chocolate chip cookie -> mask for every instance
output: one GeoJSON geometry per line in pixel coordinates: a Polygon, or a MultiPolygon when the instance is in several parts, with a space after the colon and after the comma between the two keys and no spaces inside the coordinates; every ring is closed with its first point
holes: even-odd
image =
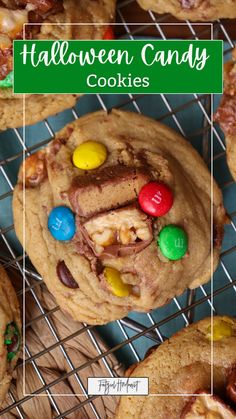
{"type": "Polygon", "coordinates": [[[236,47],[232,54],[232,61],[226,62],[224,70],[224,93],[221,100],[220,105],[215,115],[215,119],[220,125],[225,135],[226,147],[226,153],[228,165],[232,175],[236,181],[236,47]]]}
{"type": "Polygon", "coordinates": [[[20,347],[21,335],[21,325],[19,305],[14,289],[4,269],[0,265],[0,331],[1,329],[0,338],[0,360],[1,358],[0,367],[0,407],[4,400],[12,379],[12,375],[18,359],[20,347]]]}
{"type": "MultiPolygon", "coordinates": [[[[122,317],[132,310],[145,312],[165,304],[173,297],[181,294],[186,288],[194,288],[209,281],[211,273],[211,210],[210,173],[199,155],[185,139],[168,127],[146,117],[133,113],[114,110],[109,113],[101,112],[89,114],[68,125],[55,136],[48,146],[27,158],[19,171],[18,181],[14,191],[13,204],[15,230],[19,239],[24,246],[32,262],[41,275],[60,306],[75,319],[91,324],[103,324],[122,317]],[[23,211],[26,218],[26,236],[23,244],[23,211]],[[25,209],[23,205],[23,193],[25,185],[25,209]]],[[[225,217],[221,193],[214,182],[213,210],[214,225],[213,266],[217,267],[225,217]]]]}
{"type": "Polygon", "coordinates": [[[218,315],[214,319],[212,331],[211,327],[211,318],[206,318],[184,329],[162,344],[141,362],[127,371],[127,376],[134,377],[149,377],[149,394],[158,394],[158,397],[136,396],[128,396],[122,397],[117,411],[116,418],[168,419],[190,419],[211,418],[236,419],[236,394],[235,390],[236,376],[236,319],[218,315]],[[212,340],[214,346],[213,369],[213,393],[211,396],[211,344],[212,340]],[[173,394],[184,395],[177,397],[173,394]]]}
{"type": "MultiPolygon", "coordinates": [[[[111,28],[107,25],[98,25],[95,23],[108,23],[113,21],[115,13],[115,0],[44,0],[5,0],[0,3],[0,105],[1,109],[0,130],[22,126],[23,124],[23,101],[21,96],[12,94],[13,77],[12,72],[12,65],[13,39],[28,39],[109,39],[111,36],[111,28]],[[81,23],[81,25],[67,25],[75,23],[81,23]],[[24,31],[24,24],[29,24],[25,26],[25,34],[24,31]],[[62,23],[68,23],[63,26],[62,23]]],[[[25,124],[27,125],[35,123],[49,116],[62,111],[75,105],[78,95],[27,95],[25,103],[25,124]]]]}
{"type": "Polygon", "coordinates": [[[216,20],[220,18],[236,18],[236,4],[235,0],[168,0],[137,0],[139,4],[143,9],[147,10],[149,9],[159,14],[169,13],[171,14],[180,20],[201,21],[212,21],[216,20]]]}

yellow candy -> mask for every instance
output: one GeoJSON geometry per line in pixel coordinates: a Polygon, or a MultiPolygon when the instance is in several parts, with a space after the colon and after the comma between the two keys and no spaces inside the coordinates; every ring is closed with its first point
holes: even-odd
{"type": "Polygon", "coordinates": [[[79,145],[75,150],[73,154],[73,163],[77,168],[85,170],[91,170],[96,168],[102,165],[105,161],[107,157],[107,152],[106,148],[103,144],[93,141],[88,141],[79,145]]]}
{"type": "Polygon", "coordinates": [[[108,284],[109,284],[113,294],[118,297],[125,297],[129,295],[131,290],[131,286],[128,284],[123,283],[122,278],[121,280],[120,272],[114,268],[109,267],[105,267],[104,271],[104,275],[108,284]]]}
{"type": "Polygon", "coordinates": [[[218,320],[214,320],[213,327],[213,333],[211,333],[211,327],[210,325],[207,329],[207,336],[208,338],[213,340],[214,341],[218,341],[224,338],[231,337],[233,333],[232,326],[232,322],[231,324],[230,320],[226,319],[225,320],[217,319],[218,320]]]}

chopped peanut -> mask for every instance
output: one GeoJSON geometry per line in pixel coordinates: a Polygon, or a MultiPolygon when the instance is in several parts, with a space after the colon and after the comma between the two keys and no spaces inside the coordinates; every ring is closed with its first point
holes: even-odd
{"type": "Polygon", "coordinates": [[[135,242],[137,236],[133,230],[125,228],[121,228],[119,231],[118,236],[119,234],[119,241],[122,243],[120,244],[126,245],[135,242]]]}
{"type": "Polygon", "coordinates": [[[147,215],[134,206],[111,211],[107,213],[96,216],[85,222],[83,225],[90,238],[94,243],[95,247],[99,254],[101,254],[105,248],[111,245],[118,244],[126,246],[127,245],[134,244],[137,240],[146,241],[151,240],[152,236],[152,232],[147,221],[148,219],[147,215]]]}
{"type": "Polygon", "coordinates": [[[125,273],[121,273],[121,278],[123,282],[131,285],[136,285],[138,280],[137,275],[133,274],[129,272],[125,273]]]}
{"type": "Polygon", "coordinates": [[[92,240],[97,244],[104,247],[108,246],[114,243],[115,239],[114,231],[113,231],[110,229],[104,229],[104,231],[102,232],[96,233],[92,235],[92,240]]]}
{"type": "Polygon", "coordinates": [[[136,231],[137,237],[142,240],[145,241],[143,240],[148,240],[150,236],[150,232],[147,226],[144,227],[140,228],[139,227],[136,231]]]}

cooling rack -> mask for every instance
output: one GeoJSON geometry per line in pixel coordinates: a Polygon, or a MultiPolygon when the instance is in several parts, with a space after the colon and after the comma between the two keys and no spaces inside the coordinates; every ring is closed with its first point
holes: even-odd
{"type": "MultiPolygon", "coordinates": [[[[86,95],[79,100],[76,107],[55,117],[51,117],[36,126],[26,128],[26,142],[24,143],[22,129],[10,130],[0,135],[0,183],[1,187],[0,202],[0,230],[1,244],[0,259],[6,267],[10,267],[25,275],[26,286],[25,293],[31,295],[40,314],[26,323],[26,328],[43,319],[54,339],[55,343],[39,353],[32,355],[26,343],[25,348],[26,362],[31,364],[43,385],[31,395],[26,395],[19,399],[10,391],[10,404],[0,412],[0,416],[8,417],[10,413],[15,417],[26,418],[23,404],[32,398],[46,393],[52,406],[55,419],[65,418],[80,412],[86,407],[91,418],[101,418],[94,402],[97,396],[88,396],[86,385],[80,378],[81,371],[98,360],[102,360],[106,368],[108,377],[116,376],[116,372],[109,363],[109,354],[115,354],[118,359],[127,365],[137,362],[143,358],[147,349],[153,345],[157,345],[179,329],[198,319],[210,314],[212,308],[214,313],[236,315],[236,265],[234,261],[236,254],[236,186],[231,177],[226,164],[224,138],[218,127],[213,125],[211,120],[212,108],[211,95],[148,95],[110,95],[101,95],[92,96],[86,95]],[[71,340],[72,336],[60,339],[51,319],[53,314],[60,309],[56,306],[49,310],[45,310],[36,292],[37,287],[44,287],[43,281],[33,267],[27,257],[24,266],[22,252],[14,234],[14,227],[10,218],[12,191],[16,180],[17,170],[22,160],[23,150],[28,155],[48,143],[56,131],[68,122],[88,112],[100,109],[109,110],[113,107],[127,109],[150,116],[172,127],[186,137],[201,154],[209,166],[213,167],[215,177],[223,192],[225,205],[230,219],[230,224],[226,226],[219,267],[214,276],[214,298],[212,302],[210,292],[210,283],[194,291],[189,291],[180,297],[174,299],[166,306],[147,314],[130,313],[128,317],[103,327],[95,327],[84,324],[75,335],[88,335],[98,355],[75,368],[65,348],[65,344],[71,340]],[[57,397],[53,392],[55,381],[46,382],[37,365],[37,360],[47,351],[49,352],[58,347],[62,352],[71,370],[55,380],[59,382],[75,375],[83,396],[76,406],[66,411],[61,411],[57,402],[57,397]],[[102,348],[96,337],[95,328],[107,343],[108,347],[102,348]],[[211,132],[214,138],[212,151],[211,132]],[[213,150],[213,159],[210,158],[213,150]]],[[[231,37],[234,31],[231,23],[216,21],[212,27],[204,25],[195,25],[187,22],[183,25],[164,25],[165,22],[177,22],[170,16],[158,16],[154,13],[141,11],[133,0],[125,0],[118,3],[117,12],[117,19],[120,25],[116,27],[116,36],[130,38],[145,36],[155,36],[161,39],[177,36],[192,39],[210,39],[213,31],[213,37],[225,40],[225,58],[229,59],[234,43],[231,37]],[[130,16],[134,16],[132,21],[141,23],[131,24],[130,16]]],[[[217,106],[219,98],[214,96],[214,105],[217,106]]],[[[22,289],[17,293],[22,297],[22,289]]]]}

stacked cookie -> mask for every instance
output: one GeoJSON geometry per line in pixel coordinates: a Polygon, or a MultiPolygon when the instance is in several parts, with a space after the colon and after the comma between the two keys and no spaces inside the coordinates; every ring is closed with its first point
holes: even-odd
{"type": "Polygon", "coordinates": [[[0,360],[1,358],[0,367],[0,407],[5,398],[11,382],[13,372],[17,362],[19,355],[21,340],[21,323],[19,305],[15,292],[9,279],[4,269],[0,265],[0,343],[0,360]]]}
{"type": "MultiPolygon", "coordinates": [[[[187,288],[194,288],[209,281],[211,273],[211,206],[210,173],[198,154],[185,139],[169,128],[148,118],[132,113],[116,111],[110,113],[100,112],[88,115],[65,127],[46,148],[27,158],[20,170],[17,184],[14,191],[13,206],[15,228],[19,239],[23,243],[22,216],[26,216],[26,233],[24,246],[32,262],[41,275],[60,306],[75,319],[92,324],[102,324],[124,317],[130,310],[147,311],[165,304],[173,297],[180,294],[187,288]],[[23,193],[25,185],[25,208],[23,204],[23,193]]],[[[213,265],[217,267],[225,217],[220,190],[214,182],[213,206],[214,224],[213,265]]]]}
{"type": "Polygon", "coordinates": [[[22,126],[23,125],[33,124],[49,116],[75,105],[78,95],[30,95],[26,96],[25,105],[25,121],[23,121],[23,101],[21,96],[12,94],[13,79],[12,70],[12,58],[13,46],[12,44],[14,39],[106,39],[111,37],[111,30],[107,24],[114,20],[115,10],[115,0],[98,0],[95,2],[92,0],[79,1],[75,0],[48,0],[44,1],[38,0],[3,0],[0,5],[0,105],[1,109],[0,130],[22,126]],[[104,25],[100,25],[96,23],[104,23],[104,25]],[[79,24],[74,26],[74,22],[79,24]]]}
{"type": "Polygon", "coordinates": [[[128,377],[149,377],[149,396],[130,396],[122,397],[117,411],[116,418],[169,419],[236,419],[236,394],[235,390],[236,380],[236,320],[225,316],[221,316],[213,318],[213,327],[211,327],[211,319],[207,318],[184,329],[162,344],[141,362],[126,372],[128,377]]]}
{"type": "Polygon", "coordinates": [[[141,7],[146,10],[150,9],[158,13],[158,14],[169,13],[181,20],[200,21],[213,21],[222,18],[236,18],[236,7],[235,0],[169,0],[170,1],[162,0],[137,0],[141,7]]]}
{"type": "Polygon", "coordinates": [[[234,49],[232,53],[232,61],[226,62],[224,70],[224,93],[222,97],[220,105],[215,115],[215,120],[220,123],[220,125],[225,135],[227,160],[229,168],[234,179],[236,180],[236,49],[234,49]]]}

